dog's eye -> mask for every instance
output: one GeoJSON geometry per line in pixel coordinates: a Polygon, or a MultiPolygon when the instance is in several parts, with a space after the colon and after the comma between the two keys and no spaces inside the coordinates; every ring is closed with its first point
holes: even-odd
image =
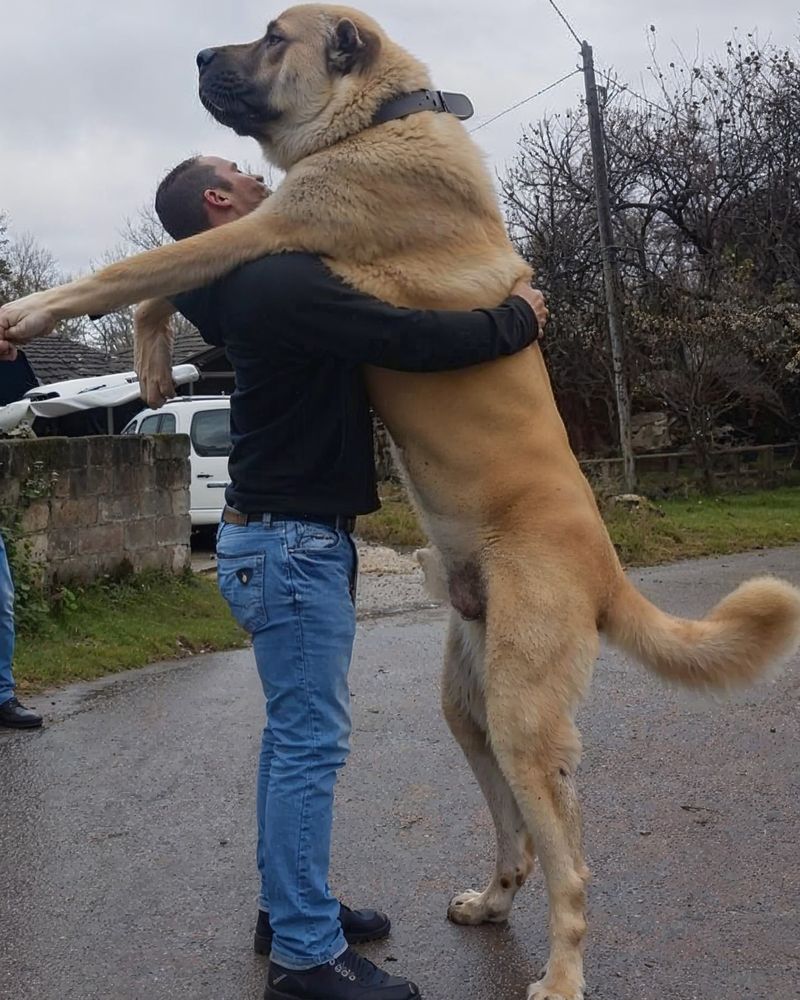
{"type": "Polygon", "coordinates": [[[274,32],[270,32],[266,37],[266,44],[268,48],[273,48],[275,47],[284,41],[284,38],[278,34],[274,32]]]}

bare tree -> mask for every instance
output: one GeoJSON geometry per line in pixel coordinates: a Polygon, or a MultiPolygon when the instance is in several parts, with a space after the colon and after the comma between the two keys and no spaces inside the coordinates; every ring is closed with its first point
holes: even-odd
{"type": "MultiPolygon", "coordinates": [[[[128,257],[132,254],[156,248],[171,241],[152,207],[144,204],[133,217],[127,217],[121,230],[121,241],[104,255],[99,263],[104,266],[128,257]]],[[[96,319],[87,333],[87,341],[110,353],[119,354],[132,351],[134,330],[133,308],[129,307],[96,319]]],[[[191,324],[180,315],[176,315],[172,321],[173,330],[178,333],[183,329],[192,329],[191,324]]]]}
{"type": "MultiPolygon", "coordinates": [[[[721,422],[731,422],[742,439],[798,427],[798,307],[800,291],[800,75],[797,55],[788,49],[760,45],[754,36],[728,43],[723,60],[700,63],[678,58],[663,69],[651,44],[656,101],[632,94],[610,77],[605,117],[615,244],[622,264],[630,355],[628,359],[635,406],[661,405],[673,414],[711,481],[709,454],[721,422]]],[[[602,336],[603,323],[598,236],[592,213],[585,107],[581,106],[525,132],[503,187],[513,238],[539,271],[538,279],[549,295],[554,321],[546,345],[557,394],[573,441],[583,444],[597,435],[613,443],[613,425],[591,401],[610,402],[610,367],[602,336]]]]}
{"type": "Polygon", "coordinates": [[[8,260],[11,272],[11,281],[14,297],[18,298],[49,287],[60,278],[60,273],[54,257],[49,251],[40,245],[30,233],[24,233],[11,243],[8,252],[8,260]]]}
{"type": "MultiPolygon", "coordinates": [[[[69,280],[69,276],[62,273],[52,253],[40,244],[31,233],[24,233],[18,236],[9,235],[4,221],[0,233],[0,248],[2,255],[0,262],[0,301],[11,301],[69,280]]],[[[87,321],[83,318],[62,321],[58,327],[58,333],[71,339],[80,340],[85,333],[87,321]]]]}
{"type": "Polygon", "coordinates": [[[8,247],[9,241],[7,233],[7,221],[5,215],[0,212],[0,305],[11,299],[9,292],[9,282],[11,274],[10,264],[8,258],[8,247]]]}

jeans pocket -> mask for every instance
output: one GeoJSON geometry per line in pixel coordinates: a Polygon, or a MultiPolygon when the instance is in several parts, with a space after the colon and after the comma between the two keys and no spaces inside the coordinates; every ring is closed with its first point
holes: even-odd
{"type": "Polygon", "coordinates": [[[296,552],[306,552],[321,551],[334,548],[338,545],[341,539],[341,534],[337,529],[321,524],[310,522],[303,522],[298,524],[297,531],[290,549],[296,552]]]}
{"type": "Polygon", "coordinates": [[[226,556],[218,553],[217,564],[218,586],[235,619],[246,631],[253,633],[266,626],[268,619],[264,594],[265,554],[239,555],[226,556]]]}

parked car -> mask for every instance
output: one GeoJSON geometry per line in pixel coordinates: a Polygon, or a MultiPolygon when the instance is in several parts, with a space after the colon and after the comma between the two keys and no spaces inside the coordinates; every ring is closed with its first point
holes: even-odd
{"type": "Polygon", "coordinates": [[[229,482],[227,464],[231,447],[230,424],[230,398],[222,396],[188,396],[171,399],[158,410],[144,409],[124,427],[122,434],[187,434],[190,441],[190,513],[192,526],[208,526],[219,522],[224,501],[224,491],[229,482]]]}

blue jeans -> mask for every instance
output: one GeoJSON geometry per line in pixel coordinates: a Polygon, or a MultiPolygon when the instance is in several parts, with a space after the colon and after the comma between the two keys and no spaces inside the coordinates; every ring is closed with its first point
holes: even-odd
{"type": "Polygon", "coordinates": [[[2,535],[0,535],[0,706],[15,696],[15,686],[12,671],[12,665],[15,643],[14,612],[14,588],[2,535]]]}
{"type": "Polygon", "coordinates": [[[354,592],[357,555],[347,533],[306,521],[264,521],[244,526],[222,523],[217,536],[218,585],[238,622],[252,635],[257,667],[267,702],[267,719],[262,738],[257,787],[258,865],[261,875],[260,909],[268,911],[273,932],[272,960],[294,971],[311,968],[337,958],[347,948],[339,921],[339,903],[327,887],[336,775],[348,756],[351,726],[348,675],[355,632],[354,592]]]}

